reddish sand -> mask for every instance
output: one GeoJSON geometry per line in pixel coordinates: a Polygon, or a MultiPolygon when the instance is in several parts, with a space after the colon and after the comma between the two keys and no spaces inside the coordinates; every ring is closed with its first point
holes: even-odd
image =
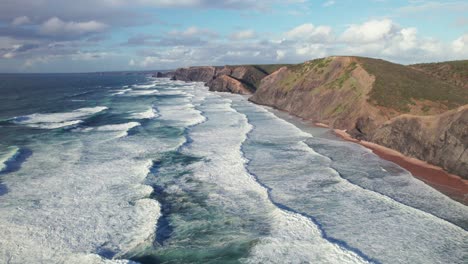
{"type": "Polygon", "coordinates": [[[459,176],[451,174],[438,167],[417,159],[405,156],[399,152],[367,141],[363,141],[352,138],[346,131],[342,130],[334,129],[333,132],[345,140],[357,143],[370,149],[377,155],[384,159],[388,160],[395,163],[409,171],[412,175],[428,184],[434,188],[458,201],[462,202],[463,204],[468,205],[468,180],[464,180],[459,176]]]}

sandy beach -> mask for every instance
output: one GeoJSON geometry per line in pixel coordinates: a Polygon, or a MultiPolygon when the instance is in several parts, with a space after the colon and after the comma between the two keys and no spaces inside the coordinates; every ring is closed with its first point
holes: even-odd
{"type": "MultiPolygon", "coordinates": [[[[415,177],[423,181],[434,188],[456,200],[468,206],[468,181],[456,175],[448,173],[441,168],[427,163],[418,159],[406,156],[397,151],[371,142],[359,140],[352,138],[345,130],[333,129],[333,132],[340,137],[345,140],[359,144],[372,150],[377,155],[384,159],[395,163],[407,170],[415,177]]],[[[317,124],[315,125],[323,127],[323,124],[317,124]]]]}

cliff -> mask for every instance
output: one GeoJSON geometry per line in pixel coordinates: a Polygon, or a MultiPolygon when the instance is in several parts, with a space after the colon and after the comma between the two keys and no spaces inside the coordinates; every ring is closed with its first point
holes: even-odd
{"type": "Polygon", "coordinates": [[[255,94],[249,99],[253,102],[270,106],[283,110],[300,117],[329,125],[330,127],[347,130],[353,137],[377,143],[396,150],[406,155],[420,159],[441,167],[452,173],[468,178],[468,156],[466,152],[468,145],[468,112],[466,108],[455,109],[468,103],[468,90],[463,86],[437,78],[418,69],[375,59],[355,57],[329,57],[282,68],[263,79],[255,94]]]}
{"type": "Polygon", "coordinates": [[[238,66],[231,66],[217,67],[205,66],[182,68],[177,69],[173,74],[172,79],[174,80],[191,81],[204,82],[210,89],[210,91],[229,92],[243,94],[253,94],[259,85],[261,80],[275,70],[283,65],[240,65],[238,66]]]}
{"type": "Polygon", "coordinates": [[[395,149],[408,156],[416,157],[429,163],[437,165],[448,171],[466,178],[468,170],[468,105],[466,105],[439,115],[425,116],[417,116],[405,114],[388,121],[375,130],[370,139],[375,143],[395,149]]]}

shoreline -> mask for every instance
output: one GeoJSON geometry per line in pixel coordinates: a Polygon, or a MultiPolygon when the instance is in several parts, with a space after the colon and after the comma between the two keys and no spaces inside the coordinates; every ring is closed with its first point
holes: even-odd
{"type": "Polygon", "coordinates": [[[330,128],[333,133],[342,139],[351,142],[359,144],[371,150],[375,154],[383,159],[394,163],[407,170],[414,177],[424,182],[430,186],[451,198],[465,205],[468,205],[468,180],[466,180],[457,175],[451,174],[439,167],[418,159],[406,156],[395,150],[371,142],[359,140],[352,137],[345,130],[333,129],[321,123],[313,123],[317,126],[330,128]]]}
{"type": "Polygon", "coordinates": [[[279,111],[300,119],[310,121],[309,125],[312,126],[329,129],[336,136],[346,141],[358,144],[368,149],[381,158],[394,163],[398,165],[409,172],[411,176],[422,181],[436,190],[444,194],[454,200],[468,206],[468,180],[464,179],[460,176],[449,173],[440,167],[428,163],[419,159],[407,156],[395,150],[372,142],[355,139],[344,130],[336,129],[332,128],[328,125],[320,122],[316,122],[299,117],[286,111],[273,106],[265,105],[279,111]]]}

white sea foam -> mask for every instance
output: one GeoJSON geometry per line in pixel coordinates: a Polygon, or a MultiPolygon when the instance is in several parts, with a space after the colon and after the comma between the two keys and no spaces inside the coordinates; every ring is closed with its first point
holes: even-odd
{"type": "MultiPolygon", "coordinates": [[[[189,168],[194,172],[194,177],[200,181],[215,184],[218,188],[210,190],[209,203],[217,205],[227,212],[239,215],[246,219],[269,219],[264,225],[270,226],[269,236],[261,237],[259,242],[253,249],[250,257],[243,261],[247,263],[273,263],[294,260],[300,263],[310,263],[316,260],[324,260],[324,263],[366,263],[357,254],[345,250],[323,238],[318,228],[308,219],[302,216],[285,211],[275,206],[269,199],[266,189],[256,182],[255,178],[246,171],[244,158],[241,151],[241,146],[246,138],[246,134],[253,128],[248,122],[247,118],[231,107],[232,100],[240,100],[232,96],[230,99],[222,98],[216,95],[202,95],[206,97],[200,108],[207,117],[207,121],[194,127],[189,134],[193,142],[183,150],[193,155],[206,157],[209,162],[202,162],[194,164],[189,168]]],[[[196,92],[195,98],[199,97],[196,92]]]]}
{"type": "Polygon", "coordinates": [[[144,112],[134,113],[130,115],[130,118],[141,119],[152,119],[158,116],[157,112],[152,106],[145,111],[144,112]]]}
{"type": "Polygon", "coordinates": [[[20,149],[18,147],[14,146],[12,146],[8,147],[0,148],[0,172],[4,171],[7,167],[7,162],[15,158],[18,154],[20,149]]]}
{"type": "Polygon", "coordinates": [[[148,198],[153,189],[143,184],[152,164],[151,159],[144,159],[145,153],[153,150],[154,140],[147,141],[144,137],[134,141],[120,141],[109,145],[105,139],[96,133],[70,134],[54,138],[54,144],[40,141],[31,146],[34,153],[19,171],[1,176],[2,180],[9,188],[9,192],[1,197],[0,213],[0,263],[131,263],[125,260],[106,260],[96,254],[112,254],[107,257],[120,258],[131,251],[150,246],[155,234],[155,227],[160,214],[159,204],[154,200],[148,198]],[[81,140],[69,140],[79,135],[81,140]]]}
{"type": "Polygon", "coordinates": [[[118,92],[113,93],[113,95],[123,95],[128,92],[133,90],[131,89],[124,89],[120,90],[116,91],[118,92]]]}
{"type": "Polygon", "coordinates": [[[150,96],[159,94],[159,91],[157,90],[132,90],[125,93],[125,96],[150,96]]]}
{"type": "Polygon", "coordinates": [[[76,130],[76,131],[87,132],[91,132],[95,131],[102,132],[117,132],[116,138],[119,138],[124,137],[128,135],[128,131],[133,128],[142,125],[138,122],[129,122],[125,123],[117,124],[112,124],[95,127],[89,127],[76,130]]]}
{"type": "Polygon", "coordinates": [[[147,89],[155,87],[156,83],[152,83],[150,84],[145,84],[137,85],[133,85],[133,87],[141,89],[147,89]]]}
{"type": "Polygon", "coordinates": [[[82,122],[82,119],[85,119],[93,115],[108,109],[107,107],[97,106],[99,107],[95,107],[81,108],[70,112],[58,113],[48,113],[46,114],[38,113],[25,116],[17,117],[11,120],[15,123],[32,127],[46,129],[52,129],[70,126],[76,125],[82,122]]]}
{"type": "Polygon", "coordinates": [[[168,90],[164,91],[160,91],[160,95],[184,95],[188,96],[188,94],[186,92],[178,90],[170,91],[171,90],[168,90]]]}

